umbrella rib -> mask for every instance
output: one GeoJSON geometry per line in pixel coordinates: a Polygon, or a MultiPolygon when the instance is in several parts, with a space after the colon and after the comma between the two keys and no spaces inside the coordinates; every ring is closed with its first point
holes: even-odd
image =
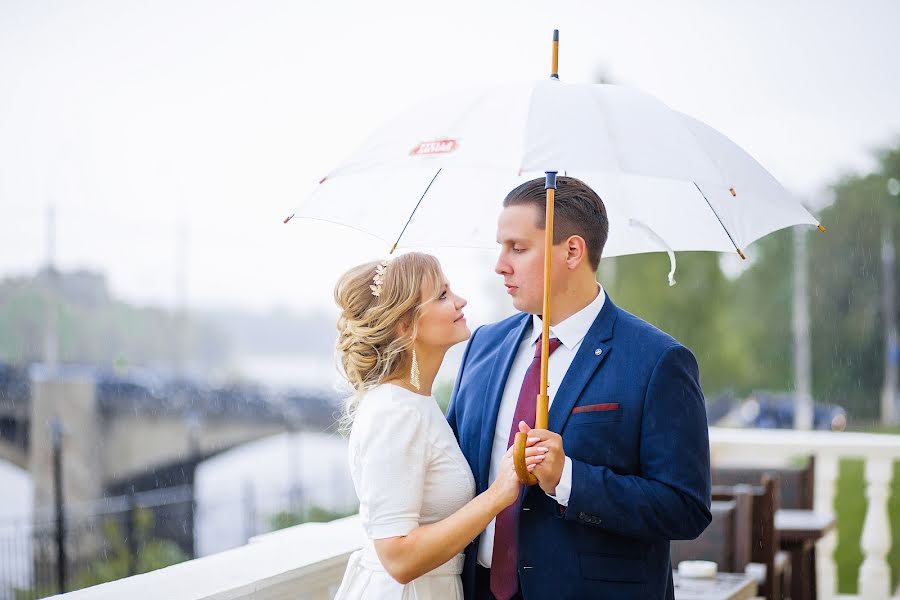
{"type": "Polygon", "coordinates": [[[422,201],[439,174],[440,174],[443,168],[439,168],[434,176],[424,191],[410,215],[406,223],[398,236],[389,253],[392,254],[396,249],[402,236],[405,232],[422,201]]]}
{"type": "Polygon", "coordinates": [[[302,216],[296,218],[298,218],[310,221],[316,221],[328,223],[356,231],[372,237],[387,244],[388,240],[371,231],[352,225],[342,221],[335,220],[319,217],[309,217],[300,215],[302,216]]]}
{"type": "Polygon", "coordinates": [[[735,249],[742,259],[745,257],[742,251],[735,242],[733,237],[724,224],[717,212],[713,207],[704,193],[696,182],[692,182],[706,202],[710,209],[716,217],[722,228],[725,232],[735,249]]]}

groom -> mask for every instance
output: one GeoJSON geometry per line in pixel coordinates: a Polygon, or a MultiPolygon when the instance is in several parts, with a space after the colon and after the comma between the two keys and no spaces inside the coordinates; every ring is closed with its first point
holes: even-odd
{"type": "MultiPolygon", "coordinates": [[[[691,352],[668,335],[614,305],[594,277],[609,233],[604,203],[590,187],[573,177],[559,177],[555,198],[549,372],[549,430],[532,429],[529,435],[550,451],[534,472],[540,484],[525,489],[519,501],[500,514],[467,550],[463,582],[466,599],[673,599],[669,541],[696,538],[711,521],[708,430],[697,364],[691,352]]],[[[543,285],[545,190],[543,178],[525,183],[507,194],[498,223],[499,258],[496,267],[519,314],[476,330],[466,347],[447,417],[475,477],[479,494],[495,479],[500,461],[518,431],[533,427],[540,366],[543,285]]]]}

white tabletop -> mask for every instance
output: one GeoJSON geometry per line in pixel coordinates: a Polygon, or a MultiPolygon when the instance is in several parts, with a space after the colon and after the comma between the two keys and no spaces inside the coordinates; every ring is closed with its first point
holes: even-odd
{"type": "Polygon", "coordinates": [[[751,576],[740,573],[717,573],[715,578],[682,578],[677,572],[673,572],[675,600],[743,600],[755,598],[757,590],[757,581],[751,576]]]}

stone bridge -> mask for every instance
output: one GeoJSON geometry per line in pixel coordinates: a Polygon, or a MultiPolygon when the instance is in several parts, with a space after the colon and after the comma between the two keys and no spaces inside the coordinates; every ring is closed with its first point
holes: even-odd
{"type": "Polygon", "coordinates": [[[251,385],[210,388],[177,379],[164,380],[148,375],[121,376],[78,367],[16,369],[0,364],[0,458],[29,471],[33,477],[35,516],[52,506],[53,497],[53,460],[51,426],[55,419],[62,425],[63,486],[66,503],[88,502],[108,495],[192,482],[194,467],[203,460],[238,445],[290,429],[304,428],[327,429],[337,408],[329,397],[310,395],[273,395],[251,385]]]}

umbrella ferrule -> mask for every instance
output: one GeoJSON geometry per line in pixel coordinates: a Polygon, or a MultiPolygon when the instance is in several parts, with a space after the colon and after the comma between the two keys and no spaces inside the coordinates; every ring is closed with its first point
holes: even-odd
{"type": "Polygon", "coordinates": [[[556,180],[558,172],[556,171],[545,171],[546,178],[545,185],[545,189],[557,189],[557,182],[556,180]]]}

